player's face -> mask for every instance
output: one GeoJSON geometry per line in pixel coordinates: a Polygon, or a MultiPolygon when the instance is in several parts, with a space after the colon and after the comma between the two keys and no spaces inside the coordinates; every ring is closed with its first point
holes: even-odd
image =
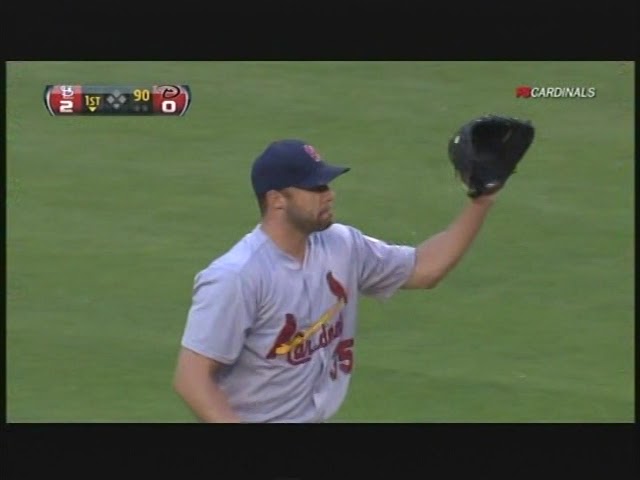
{"type": "Polygon", "coordinates": [[[294,188],[294,187],[283,190],[283,194],[287,200],[285,211],[288,221],[299,230],[308,234],[315,232],[324,230],[331,226],[333,222],[333,214],[332,210],[335,193],[326,185],[321,186],[308,189],[294,188]]]}

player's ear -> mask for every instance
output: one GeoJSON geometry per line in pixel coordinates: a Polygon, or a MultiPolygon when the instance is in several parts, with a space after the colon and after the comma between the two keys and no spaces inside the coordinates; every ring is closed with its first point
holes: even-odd
{"type": "Polygon", "coordinates": [[[285,208],[285,199],[284,195],[280,192],[275,190],[271,190],[266,193],[267,204],[276,210],[280,210],[285,208]]]}

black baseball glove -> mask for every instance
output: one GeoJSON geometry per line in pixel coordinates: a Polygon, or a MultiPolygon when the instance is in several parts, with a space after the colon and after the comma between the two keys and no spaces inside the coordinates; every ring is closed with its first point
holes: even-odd
{"type": "Polygon", "coordinates": [[[494,193],[503,187],[510,176],[515,172],[516,166],[528,150],[534,138],[534,128],[530,121],[499,115],[492,114],[476,118],[463,125],[449,141],[448,149],[449,157],[457,175],[467,188],[467,195],[472,198],[494,193]]]}

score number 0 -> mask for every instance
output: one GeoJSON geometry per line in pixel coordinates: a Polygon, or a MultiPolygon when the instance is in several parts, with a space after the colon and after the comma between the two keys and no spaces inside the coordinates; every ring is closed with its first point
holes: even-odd
{"type": "Polygon", "coordinates": [[[163,100],[161,103],[161,109],[163,113],[175,113],[176,111],[176,102],[173,100],[163,100]]]}
{"type": "Polygon", "coordinates": [[[169,99],[178,96],[181,92],[180,88],[174,85],[164,85],[157,88],[162,92],[162,100],[160,103],[160,109],[162,113],[173,114],[177,112],[177,101],[169,99]]]}

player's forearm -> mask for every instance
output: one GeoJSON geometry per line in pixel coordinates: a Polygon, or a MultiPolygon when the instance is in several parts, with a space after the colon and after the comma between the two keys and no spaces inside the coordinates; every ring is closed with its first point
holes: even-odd
{"type": "Polygon", "coordinates": [[[493,197],[481,197],[470,201],[456,219],[443,231],[429,238],[418,247],[417,257],[418,261],[417,268],[426,287],[434,287],[460,261],[477,236],[488,212],[494,201],[493,197]]]}
{"type": "Polygon", "coordinates": [[[178,379],[175,386],[176,390],[200,421],[207,423],[241,423],[242,419],[234,412],[229,403],[226,395],[210,378],[206,377],[198,380],[178,379]]]}

